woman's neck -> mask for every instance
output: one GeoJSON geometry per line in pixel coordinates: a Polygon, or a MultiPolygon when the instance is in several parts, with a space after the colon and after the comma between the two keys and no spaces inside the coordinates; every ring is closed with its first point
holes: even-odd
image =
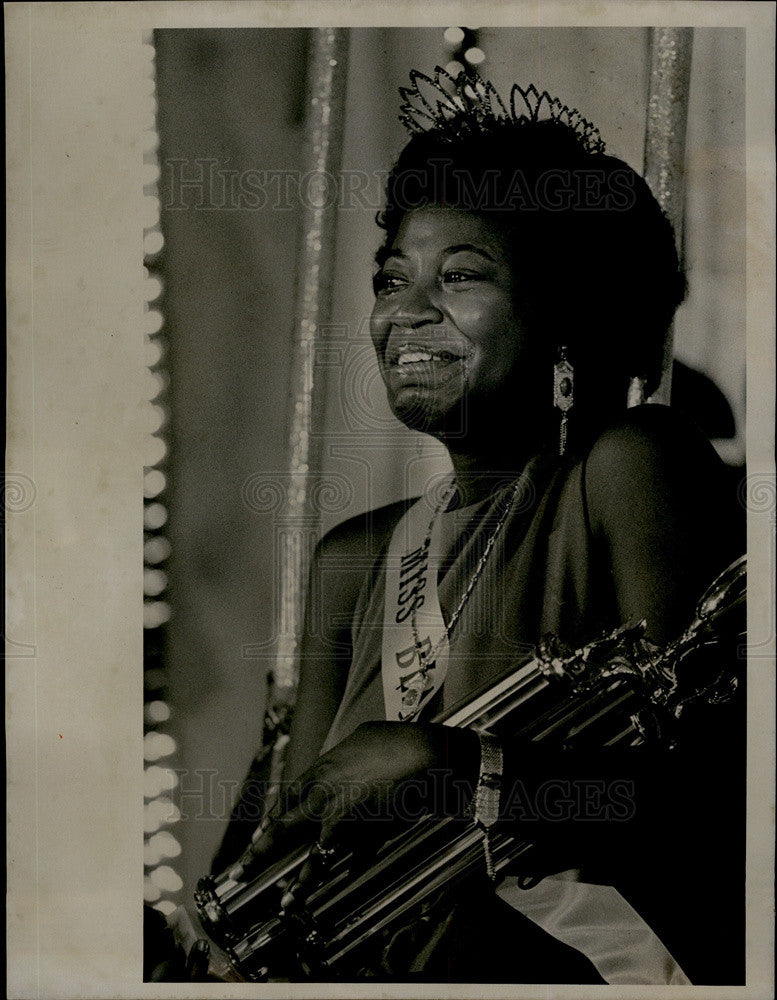
{"type": "Polygon", "coordinates": [[[497,455],[455,450],[449,447],[449,451],[456,479],[459,504],[465,506],[484,500],[498,489],[514,479],[522,472],[531,455],[505,449],[497,455]]]}

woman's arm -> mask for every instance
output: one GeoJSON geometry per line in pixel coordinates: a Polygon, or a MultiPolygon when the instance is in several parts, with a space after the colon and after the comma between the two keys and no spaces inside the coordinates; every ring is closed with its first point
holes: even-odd
{"type": "Polygon", "coordinates": [[[696,603],[716,575],[740,553],[744,541],[738,538],[741,519],[732,498],[727,496],[722,464],[709,443],[672,411],[663,406],[646,406],[631,410],[621,422],[601,435],[590,452],[585,471],[585,489],[591,530],[610,568],[613,589],[621,621],[647,619],[647,636],[661,645],[677,637],[690,622],[696,603]]]}
{"type": "Polygon", "coordinates": [[[292,781],[310,766],[319,754],[334,719],[344,692],[352,657],[351,632],[354,611],[363,583],[389,538],[395,524],[409,504],[406,500],[349,519],[328,532],[316,547],[310,571],[300,652],[300,677],[283,774],[283,782],[292,781]]]}
{"type": "MultiPolygon", "coordinates": [[[[289,739],[285,754],[282,785],[284,791],[316,761],[334,719],[344,692],[352,657],[351,628],[355,607],[366,575],[370,572],[389,538],[394,526],[411,501],[402,501],[349,519],[329,531],[316,546],[311,562],[300,646],[300,676],[289,739]]],[[[257,827],[266,793],[266,775],[263,769],[260,778],[249,774],[212,867],[212,871],[220,871],[243,853],[257,827]]]]}
{"type": "MultiPolygon", "coordinates": [[[[678,637],[690,623],[699,599],[718,573],[740,553],[736,507],[725,493],[721,464],[708,442],[665,407],[647,406],[630,411],[620,423],[599,437],[588,456],[585,472],[585,495],[591,532],[603,563],[609,568],[613,595],[621,622],[647,620],[647,637],[662,646],[678,637]]],[[[543,786],[559,777],[585,784],[599,778],[611,783],[622,779],[638,791],[644,803],[637,808],[633,801],[628,821],[610,826],[616,838],[654,810],[647,805],[648,794],[653,804],[676,793],[682,798],[681,782],[698,782],[712,754],[726,753],[726,744],[738,738],[728,727],[739,726],[737,708],[701,711],[681,753],[671,753],[647,744],[628,751],[595,750],[567,752],[524,742],[519,736],[506,748],[505,785],[518,780],[533,802],[543,786]]],[[[567,811],[568,821],[550,824],[556,833],[575,823],[575,816],[567,811]]],[[[585,830],[596,825],[583,816],[585,830]]],[[[514,801],[511,815],[521,814],[514,801]]]]}
{"type": "MultiPolygon", "coordinates": [[[[286,785],[309,767],[318,755],[334,718],[345,687],[351,660],[351,622],[362,583],[386,536],[406,506],[403,502],[352,518],[330,530],[316,546],[311,561],[300,645],[300,677],[289,742],[286,749],[282,782],[286,785]]],[[[263,812],[269,774],[267,761],[255,761],[246,779],[211,867],[212,872],[218,873],[241,856],[255,831],[263,812]]]]}
{"type": "MultiPolygon", "coordinates": [[[[300,649],[301,666],[298,696],[284,762],[284,780],[295,776],[305,769],[317,755],[328,731],[344,688],[350,661],[350,630],[348,626],[358,592],[358,583],[348,571],[347,549],[356,531],[335,529],[318,542],[311,561],[300,649]]],[[[265,808],[270,762],[263,756],[255,759],[245,780],[217,852],[211,862],[211,872],[217,874],[240,857],[261,819],[265,808]]]]}
{"type": "Polygon", "coordinates": [[[299,684],[284,765],[284,781],[292,780],[307,768],[318,755],[333,721],[345,687],[352,654],[350,626],[363,575],[354,564],[362,534],[360,525],[350,521],[328,532],[316,547],[310,569],[300,650],[299,684]]]}

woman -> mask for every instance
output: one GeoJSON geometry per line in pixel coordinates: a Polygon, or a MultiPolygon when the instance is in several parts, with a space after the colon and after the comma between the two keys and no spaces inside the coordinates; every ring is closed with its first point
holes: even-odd
{"type": "MultiPolygon", "coordinates": [[[[383,967],[389,977],[494,982],[736,982],[741,975],[740,915],[742,878],[732,832],[723,836],[728,866],[705,869],[710,840],[704,817],[739,819],[736,714],[710,713],[684,751],[556,753],[513,739],[501,743],[426,721],[527,657],[547,632],[574,648],[625,621],[645,618],[650,639],[662,645],[680,634],[706,584],[735,556],[734,519],[723,497],[720,466],[709,444],[662,406],[625,407],[630,386],[649,396],[659,383],[664,337],[685,289],[671,227],[642,179],[622,161],[608,156],[595,128],[545,94],[513,88],[509,109],[483,80],[462,75],[455,83],[438,70],[435,82],[413,73],[414,90],[404,91],[403,120],[413,133],[389,178],[370,332],[391,408],[400,421],[443,442],[451,456],[455,479],[421,500],[397,503],[345,522],[321,540],[312,568],[298,692],[280,806],[232,871],[234,878],[268,864],[298,838],[318,837],[319,854],[396,828],[352,819],[376,808],[398,821],[403,790],[411,783],[428,811],[452,814],[499,810],[499,822],[529,830],[543,850],[545,879],[526,893],[510,878],[460,900],[452,894],[445,918],[433,931],[394,942],[383,967]],[[517,789],[535,805],[553,778],[567,789],[596,788],[606,798],[594,812],[580,805],[516,811],[517,789]],[[606,800],[617,778],[628,792],[626,809],[606,800]],[[492,789],[480,782],[488,764],[492,789]]],[[[312,889],[318,872],[311,861],[282,903],[290,910],[312,889]]]]}

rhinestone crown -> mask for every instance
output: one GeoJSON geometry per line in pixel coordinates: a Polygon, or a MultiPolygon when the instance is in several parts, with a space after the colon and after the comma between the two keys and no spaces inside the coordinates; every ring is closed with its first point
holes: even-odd
{"type": "Polygon", "coordinates": [[[582,149],[589,154],[605,153],[605,146],[598,129],[575,109],[571,109],[545,91],[539,92],[533,84],[524,89],[517,84],[512,86],[506,105],[490,81],[485,80],[475,71],[462,71],[455,77],[437,65],[432,78],[416,70],[410,72],[412,87],[400,87],[402,102],[399,119],[411,133],[435,131],[448,141],[472,135],[484,135],[507,123],[522,125],[548,120],[556,122],[573,133],[582,149]]]}

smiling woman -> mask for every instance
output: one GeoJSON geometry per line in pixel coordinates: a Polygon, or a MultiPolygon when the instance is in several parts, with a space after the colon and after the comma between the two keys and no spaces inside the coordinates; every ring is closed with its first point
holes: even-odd
{"type": "Polygon", "coordinates": [[[482,828],[529,829],[540,850],[540,885],[529,889],[525,870],[495,869],[486,836],[483,869],[473,884],[445,886],[431,911],[382,938],[366,974],[385,978],[492,982],[727,983],[742,982],[740,703],[721,704],[687,725],[675,749],[637,747],[644,734],[627,722],[630,744],[620,751],[583,743],[549,750],[522,730],[497,735],[432,722],[525,660],[547,635],[576,648],[629,621],[644,619],[648,638],[659,647],[679,637],[705,587],[737,552],[734,520],[716,457],[709,444],[665,406],[627,408],[627,390],[635,381],[648,395],[659,382],[665,334],[685,289],[671,227],[643,180],[623,162],[607,156],[596,128],[546,94],[516,89],[508,110],[489,85],[472,73],[435,83],[452,89],[449,105],[424,100],[404,116],[414,133],[389,178],[370,330],[392,411],[403,423],[441,440],[451,455],[455,477],[427,495],[366,513],[331,530],[318,546],[311,574],[301,657],[301,675],[280,801],[240,859],[220,855],[217,866],[233,862],[214,884],[220,899],[314,836],[318,844],[280,900],[285,920],[303,912],[327,860],[346,845],[380,844],[420,814],[478,821],[482,828]],[[713,824],[726,845],[727,867],[711,882],[705,823],[713,824]],[[566,806],[549,799],[551,786],[564,789],[566,806]],[[599,789],[595,805],[580,789],[599,789]]]}
{"type": "MultiPolygon", "coordinates": [[[[554,418],[550,392],[536,374],[552,370],[561,349],[579,376],[573,400],[576,434],[590,434],[623,408],[630,382],[638,378],[645,397],[659,385],[665,333],[686,290],[671,227],[643,179],[623,161],[604,154],[604,145],[593,126],[578,117],[571,126],[558,116],[516,124],[514,116],[499,116],[479,132],[470,130],[466,114],[452,115],[443,128],[417,131],[402,153],[388,181],[387,206],[380,219],[387,237],[377,256],[376,295],[371,331],[380,354],[381,324],[392,323],[394,332],[382,349],[394,349],[404,330],[433,329],[462,340],[473,361],[461,371],[468,378],[466,436],[481,435],[481,449],[502,420],[507,427],[522,419],[522,461],[552,432],[554,418]],[[444,309],[447,301],[451,307],[436,327],[426,321],[424,309],[444,309]],[[498,332],[479,347],[488,323],[498,332]],[[438,284],[440,299],[434,298],[432,283],[438,284]]],[[[411,407],[402,421],[435,434],[433,412],[411,407]]],[[[448,437],[454,425],[461,435],[464,421],[453,399],[449,399],[448,437]]],[[[524,105],[540,96],[530,90],[518,93],[524,105]]]]}
{"type": "Polygon", "coordinates": [[[407,213],[374,281],[376,299],[371,322],[371,332],[392,411],[407,425],[445,439],[452,436],[454,428],[470,437],[479,431],[471,419],[464,424],[462,406],[483,399],[495,406],[499,392],[509,385],[528,344],[515,310],[513,276],[504,240],[484,218],[460,210],[429,206],[407,213]]]}

